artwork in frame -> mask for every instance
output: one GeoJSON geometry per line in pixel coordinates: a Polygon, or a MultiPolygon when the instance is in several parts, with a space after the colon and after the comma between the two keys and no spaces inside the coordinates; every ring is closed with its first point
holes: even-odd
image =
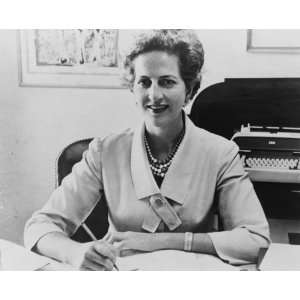
{"type": "Polygon", "coordinates": [[[300,53],[300,30],[298,29],[254,29],[248,29],[247,32],[247,51],[251,52],[286,53],[300,53]]]}
{"type": "Polygon", "coordinates": [[[113,29],[93,29],[45,30],[19,30],[19,69],[20,86],[27,86],[62,87],[95,88],[123,88],[120,78],[119,32],[119,30],[113,29]]]}

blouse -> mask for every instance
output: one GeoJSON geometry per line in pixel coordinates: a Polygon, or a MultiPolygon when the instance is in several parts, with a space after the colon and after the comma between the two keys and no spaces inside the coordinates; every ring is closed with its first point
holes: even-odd
{"type": "Polygon", "coordinates": [[[112,134],[102,138],[95,138],[90,144],[81,161],[74,166],[71,174],[65,177],[61,185],[55,190],[46,204],[27,221],[24,234],[25,247],[32,248],[45,235],[51,232],[62,232],[71,236],[85,220],[99,201],[106,201],[108,206],[109,230],[145,232],[181,232],[208,233],[219,257],[232,264],[242,264],[255,262],[260,248],[269,246],[270,241],[268,223],[250,180],[241,163],[238,146],[233,142],[195,126],[189,118],[185,115],[186,130],[185,135],[167,172],[160,188],[156,184],[150,168],[144,144],[145,124],[140,124],[136,129],[129,129],[117,134],[112,134]],[[216,231],[214,226],[217,212],[222,225],[222,230],[216,231]]]}

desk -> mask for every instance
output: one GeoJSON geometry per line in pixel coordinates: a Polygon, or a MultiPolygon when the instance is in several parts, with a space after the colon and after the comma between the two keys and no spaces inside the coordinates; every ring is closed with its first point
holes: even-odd
{"type": "MultiPolygon", "coordinates": [[[[53,260],[48,264],[37,270],[38,271],[77,271],[73,266],[61,263],[53,260]]],[[[256,264],[249,264],[245,265],[236,267],[236,270],[239,271],[258,271],[257,266],[256,264]]],[[[201,271],[201,269],[197,270],[200,271],[201,271]]],[[[122,271],[121,269],[120,271],[122,271]]]]}
{"type": "Polygon", "coordinates": [[[229,271],[252,270],[256,270],[256,266],[255,264],[239,266],[233,266],[226,263],[217,257],[212,255],[197,253],[174,250],[161,250],[159,251],[151,252],[125,257],[118,258],[116,263],[120,270],[128,271],[132,270],[153,271],[229,271]]]}
{"type": "MultiPolygon", "coordinates": [[[[150,252],[152,253],[139,254],[129,257],[118,258],[117,263],[120,269],[126,271],[135,269],[144,270],[169,270],[173,271],[186,270],[191,270],[195,271],[208,270],[219,271],[224,270],[229,271],[250,270],[252,271],[257,270],[255,264],[247,265],[236,267],[226,264],[216,257],[204,254],[186,252],[182,251],[168,250],[161,250],[163,251],[150,252]]],[[[0,248],[2,261],[2,270],[27,270],[50,271],[73,271],[77,270],[73,266],[61,263],[52,259],[38,255],[22,247],[11,242],[0,239],[0,248]]]]}
{"type": "MultiPolygon", "coordinates": [[[[201,267],[194,266],[194,267],[187,266],[185,269],[182,265],[169,266],[169,268],[161,268],[161,266],[158,268],[155,267],[155,263],[157,263],[157,260],[150,260],[149,262],[148,258],[153,255],[152,259],[158,253],[156,252],[145,254],[143,259],[138,258],[144,254],[130,257],[133,262],[133,264],[128,267],[128,264],[123,261],[127,258],[118,258],[119,260],[117,263],[121,271],[137,270],[135,263],[139,266],[142,260],[148,259],[148,264],[154,261],[154,265],[149,268],[143,261],[142,264],[145,267],[140,270],[148,271],[152,270],[156,271],[165,270],[177,271],[184,270],[203,271],[207,270],[220,271],[257,271],[257,264],[250,264],[239,266],[233,267],[235,266],[225,265],[223,266],[221,261],[221,264],[216,266],[215,262],[210,266],[205,264],[201,267]]],[[[55,261],[51,259],[51,262],[43,267],[38,270],[40,271],[76,271],[76,269],[72,266],[55,261]]],[[[194,254],[197,256],[202,257],[202,254],[194,254]]],[[[212,260],[219,260],[212,256],[212,260]]],[[[163,254],[160,258],[164,258],[163,254]]]]}
{"type": "Polygon", "coordinates": [[[61,270],[59,271],[75,270],[75,268],[69,265],[61,263],[51,259],[36,254],[21,246],[6,240],[0,239],[0,270],[22,271],[41,270],[61,270]]]}
{"type": "Polygon", "coordinates": [[[76,271],[75,267],[71,266],[72,265],[64,264],[53,260],[52,259],[50,263],[36,270],[37,271],[76,271]]]}

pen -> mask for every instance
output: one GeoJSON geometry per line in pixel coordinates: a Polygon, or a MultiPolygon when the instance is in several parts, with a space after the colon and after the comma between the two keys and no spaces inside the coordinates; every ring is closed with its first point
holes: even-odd
{"type": "MultiPolygon", "coordinates": [[[[91,238],[93,241],[97,241],[98,239],[96,237],[85,223],[83,223],[82,226],[86,232],[91,238]]],[[[114,262],[113,266],[115,269],[115,270],[119,271],[119,269],[115,263],[114,262]]]]}

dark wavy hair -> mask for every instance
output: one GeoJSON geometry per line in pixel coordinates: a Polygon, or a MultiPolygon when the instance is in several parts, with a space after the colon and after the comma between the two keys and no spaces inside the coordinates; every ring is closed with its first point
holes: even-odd
{"type": "Polygon", "coordinates": [[[179,67],[180,73],[188,91],[190,92],[191,98],[196,94],[200,86],[201,77],[200,73],[204,62],[204,52],[202,44],[199,40],[195,32],[191,30],[167,29],[161,29],[159,30],[149,30],[144,32],[137,36],[134,43],[131,48],[125,56],[123,62],[124,73],[123,74],[123,82],[127,87],[132,88],[135,76],[134,63],[135,58],[141,54],[156,51],[163,51],[178,57],[179,61],[179,67]]]}

